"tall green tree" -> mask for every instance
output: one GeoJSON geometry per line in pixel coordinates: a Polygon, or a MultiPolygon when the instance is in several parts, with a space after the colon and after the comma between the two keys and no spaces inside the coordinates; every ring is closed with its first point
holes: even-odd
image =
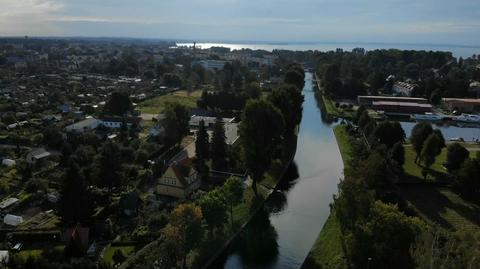
{"type": "Polygon", "coordinates": [[[165,129],[165,141],[167,145],[180,144],[183,138],[187,135],[189,131],[189,127],[190,113],[187,107],[181,104],[173,102],[174,103],[167,103],[164,112],[164,117],[163,122],[165,129]]]}
{"type": "Polygon", "coordinates": [[[221,231],[225,222],[227,218],[225,198],[222,191],[218,188],[217,188],[207,193],[200,198],[199,203],[202,209],[203,216],[209,228],[211,233],[213,233],[215,229],[221,231]]]}
{"type": "Polygon", "coordinates": [[[478,155],[475,159],[468,159],[464,161],[457,173],[456,185],[464,196],[468,198],[474,198],[478,199],[480,192],[480,158],[478,155]]]}
{"type": "Polygon", "coordinates": [[[273,90],[269,97],[269,101],[281,111],[285,122],[285,135],[287,136],[294,135],[296,127],[300,122],[302,117],[302,108],[304,97],[300,91],[294,86],[285,85],[273,90]]]}
{"type": "Polygon", "coordinates": [[[411,132],[410,141],[411,142],[416,153],[415,163],[419,162],[418,161],[419,156],[422,150],[424,143],[429,136],[433,131],[433,129],[430,123],[424,122],[420,122],[414,126],[411,132]]]}
{"type": "Polygon", "coordinates": [[[374,138],[376,143],[383,144],[390,148],[396,143],[400,142],[400,143],[404,142],[405,138],[405,133],[399,122],[395,121],[384,121],[377,125],[372,134],[374,138]]]}
{"type": "Polygon", "coordinates": [[[303,70],[301,71],[297,68],[289,68],[285,74],[284,82],[287,84],[291,84],[296,86],[299,89],[303,89],[304,83],[304,75],[303,70]]]}
{"type": "Polygon", "coordinates": [[[61,197],[60,196],[59,209],[60,215],[64,224],[69,225],[73,225],[78,222],[83,223],[88,223],[92,213],[92,205],[87,188],[88,185],[78,165],[74,161],[70,161],[63,177],[60,193],[61,197]]]}
{"type": "Polygon", "coordinates": [[[105,105],[104,109],[104,113],[111,115],[123,116],[125,114],[130,111],[133,107],[132,103],[127,92],[119,91],[117,91],[112,93],[105,105]]]}
{"type": "Polygon", "coordinates": [[[445,167],[451,172],[459,169],[464,161],[469,158],[469,151],[459,143],[452,143],[454,144],[450,144],[447,148],[447,157],[445,167]]]}
{"type": "Polygon", "coordinates": [[[392,160],[394,160],[401,168],[405,162],[405,150],[403,144],[400,142],[396,142],[390,151],[390,155],[392,160]]]}
{"type": "Polygon", "coordinates": [[[252,187],[256,195],[257,193],[256,183],[262,179],[263,175],[269,167],[274,157],[276,146],[281,139],[285,129],[285,124],[281,112],[269,102],[262,100],[250,100],[247,104],[242,115],[242,121],[240,125],[240,130],[243,148],[244,148],[244,158],[247,170],[252,179],[252,187]]]}
{"type": "Polygon", "coordinates": [[[230,217],[232,228],[233,228],[234,219],[233,212],[233,207],[238,204],[242,201],[244,191],[242,183],[238,178],[234,177],[230,177],[230,179],[229,177],[223,186],[222,186],[221,190],[225,199],[229,206],[230,212],[230,217]]]}
{"type": "Polygon", "coordinates": [[[195,154],[198,159],[206,160],[209,159],[210,143],[209,135],[208,134],[205,125],[205,123],[202,119],[199,123],[199,128],[196,134],[195,149],[195,154]]]}
{"type": "Polygon", "coordinates": [[[425,167],[427,169],[431,167],[431,165],[435,163],[435,159],[438,154],[440,153],[441,149],[441,141],[439,137],[435,134],[433,133],[428,136],[428,137],[425,141],[420,154],[420,160],[425,167]]]}
{"type": "Polygon", "coordinates": [[[227,145],[226,140],[225,129],[224,124],[221,118],[217,118],[215,122],[214,127],[212,138],[211,148],[212,168],[213,169],[218,171],[222,171],[226,170],[227,166],[227,145]]]}
{"type": "Polygon", "coordinates": [[[97,175],[99,182],[101,186],[106,187],[111,191],[113,187],[121,185],[122,181],[122,160],[121,155],[120,148],[115,142],[108,141],[102,146],[97,162],[97,175]]]}

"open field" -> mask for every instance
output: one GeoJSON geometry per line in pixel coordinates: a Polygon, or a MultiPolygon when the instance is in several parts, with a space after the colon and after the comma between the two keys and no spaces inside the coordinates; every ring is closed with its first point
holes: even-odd
{"type": "Polygon", "coordinates": [[[195,108],[197,105],[197,101],[201,95],[201,91],[197,91],[189,92],[182,90],[183,91],[178,91],[149,99],[139,104],[139,109],[142,113],[153,114],[157,114],[161,113],[164,109],[166,104],[170,102],[177,102],[186,106],[190,108],[195,108]]]}
{"type": "Polygon", "coordinates": [[[404,198],[424,220],[431,224],[437,224],[444,228],[451,230],[459,230],[459,229],[480,231],[480,206],[474,203],[468,202],[452,191],[450,189],[441,187],[401,187],[400,189],[400,193],[404,198]]]}
{"type": "MultiPolygon", "coordinates": [[[[404,145],[405,151],[405,162],[403,166],[404,171],[407,175],[419,178],[419,179],[423,179],[422,172],[422,167],[417,164],[415,164],[415,160],[416,154],[411,144],[404,145]]],[[[443,177],[448,176],[448,172],[443,166],[446,160],[446,148],[443,148],[441,154],[436,157],[435,162],[430,169],[434,172],[435,176],[431,175],[431,173],[427,176],[427,180],[432,180],[438,177],[443,177]]]]}
{"type": "Polygon", "coordinates": [[[134,245],[127,245],[125,246],[110,246],[106,248],[104,253],[103,260],[113,266],[114,265],[113,256],[115,252],[115,251],[119,250],[122,251],[123,255],[126,257],[127,257],[136,250],[134,245]]]}

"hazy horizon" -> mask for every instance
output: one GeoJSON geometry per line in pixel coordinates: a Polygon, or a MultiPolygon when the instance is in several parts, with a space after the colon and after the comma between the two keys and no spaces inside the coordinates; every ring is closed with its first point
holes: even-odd
{"type": "Polygon", "coordinates": [[[462,0],[458,1],[436,0],[392,0],[388,1],[372,0],[300,0],[295,2],[282,0],[223,0],[193,0],[165,1],[141,0],[133,2],[126,0],[86,0],[82,1],[66,0],[0,0],[0,36],[76,37],[125,38],[148,38],[185,41],[194,40],[209,42],[217,41],[238,43],[243,41],[266,42],[322,42],[359,43],[454,44],[466,46],[480,46],[480,1],[462,0]]]}

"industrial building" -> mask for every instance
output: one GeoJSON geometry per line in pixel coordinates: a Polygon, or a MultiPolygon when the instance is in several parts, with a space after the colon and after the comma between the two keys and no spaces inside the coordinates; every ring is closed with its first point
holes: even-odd
{"type": "Polygon", "coordinates": [[[407,114],[424,113],[432,111],[432,107],[430,104],[426,104],[410,102],[404,102],[382,101],[373,101],[371,107],[373,109],[379,111],[384,111],[385,113],[402,114],[407,114]]]}
{"type": "Polygon", "coordinates": [[[480,98],[476,99],[458,98],[443,98],[442,100],[444,105],[448,110],[453,111],[472,113],[473,112],[480,112],[480,98]]]}
{"type": "Polygon", "coordinates": [[[424,104],[428,104],[428,100],[424,98],[404,97],[382,96],[358,96],[357,99],[358,104],[361,105],[369,107],[373,105],[373,102],[383,102],[381,101],[390,102],[404,102],[413,103],[424,104]]]}

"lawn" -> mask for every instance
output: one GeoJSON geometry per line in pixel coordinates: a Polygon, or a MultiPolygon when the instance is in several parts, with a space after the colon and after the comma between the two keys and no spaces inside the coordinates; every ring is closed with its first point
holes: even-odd
{"type": "MultiPolygon", "coordinates": [[[[405,147],[405,162],[403,166],[404,172],[408,175],[422,179],[423,179],[422,172],[422,167],[418,165],[414,162],[416,154],[413,148],[410,144],[405,144],[404,149],[405,147]]],[[[436,157],[435,162],[430,169],[434,172],[435,176],[431,173],[427,176],[427,180],[432,180],[438,177],[443,177],[449,174],[443,166],[443,162],[444,164],[446,160],[446,148],[444,148],[441,153],[441,154],[436,157]]]]}
{"type": "Polygon", "coordinates": [[[164,95],[155,97],[147,100],[139,104],[139,108],[142,113],[151,114],[157,114],[161,113],[164,109],[166,104],[170,102],[177,102],[186,106],[190,108],[195,108],[197,105],[197,101],[201,95],[201,91],[188,92],[186,91],[178,91],[164,95]]]}
{"type": "Polygon", "coordinates": [[[333,128],[334,132],[339,149],[343,160],[345,166],[350,161],[351,157],[351,147],[349,143],[349,136],[347,132],[347,125],[338,125],[333,128]]]}
{"type": "Polygon", "coordinates": [[[480,231],[480,220],[478,217],[480,214],[480,206],[477,204],[469,202],[465,200],[457,194],[447,188],[441,187],[408,187],[402,186],[400,189],[400,193],[404,198],[424,220],[431,224],[437,224],[446,229],[455,230],[480,231]]]}
{"type": "Polygon", "coordinates": [[[347,268],[346,262],[341,244],[341,232],[339,223],[334,212],[332,212],[323,227],[318,237],[308,255],[301,268],[304,269],[333,268],[347,268]]]}
{"type": "Polygon", "coordinates": [[[103,260],[111,265],[114,265],[113,256],[116,250],[121,250],[123,253],[125,257],[127,257],[136,250],[134,245],[127,245],[125,246],[108,246],[104,252],[103,256],[103,260]]]}

